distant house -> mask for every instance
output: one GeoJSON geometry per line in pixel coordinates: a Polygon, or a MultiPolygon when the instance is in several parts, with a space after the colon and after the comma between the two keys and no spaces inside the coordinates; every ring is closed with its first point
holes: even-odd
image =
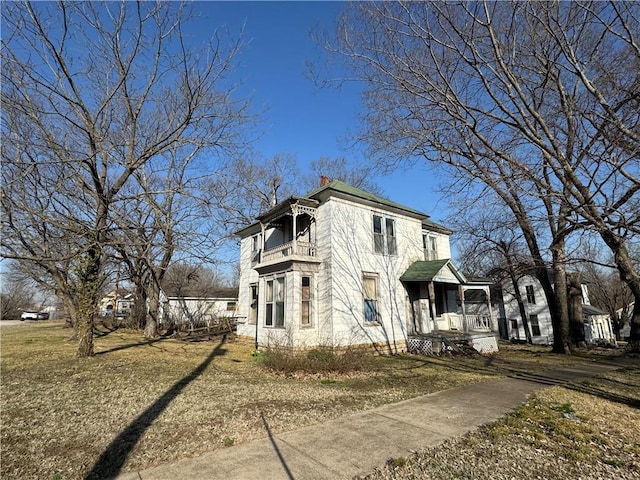
{"type": "Polygon", "coordinates": [[[497,348],[495,333],[498,327],[492,316],[489,294],[489,283],[467,279],[450,260],[450,230],[431,221],[426,214],[338,181],[325,180],[319,188],[302,197],[290,197],[256,218],[256,222],[236,233],[241,239],[238,309],[238,336],[254,340],[257,345],[281,345],[293,348],[340,347],[355,345],[372,345],[381,350],[394,352],[407,349],[415,339],[438,332],[466,335],[478,349],[492,350],[497,348]]]}
{"type": "Polygon", "coordinates": [[[583,305],[583,311],[585,318],[585,338],[587,343],[615,343],[615,334],[613,330],[609,314],[597,308],[590,305],[583,305]]]}
{"type": "MultiPolygon", "coordinates": [[[[525,275],[518,279],[519,290],[531,332],[533,344],[553,345],[553,331],[550,312],[543,289],[539,281],[534,276],[525,275]]],[[[521,314],[514,290],[510,282],[504,282],[501,291],[502,296],[500,310],[500,330],[502,338],[519,341],[525,341],[526,337],[521,314]]],[[[585,339],[587,343],[610,342],[615,342],[615,337],[608,314],[590,305],[587,286],[582,284],[583,312],[585,319],[585,339]]]]}
{"type": "Polygon", "coordinates": [[[187,324],[194,327],[210,325],[213,322],[222,318],[232,318],[236,317],[237,311],[237,297],[166,297],[166,301],[162,313],[163,322],[170,322],[178,325],[183,324],[187,324]]]}
{"type": "Polygon", "coordinates": [[[134,294],[125,289],[120,289],[107,293],[99,302],[98,309],[100,316],[109,316],[113,315],[120,316],[125,316],[129,314],[134,302],[134,294]]]}

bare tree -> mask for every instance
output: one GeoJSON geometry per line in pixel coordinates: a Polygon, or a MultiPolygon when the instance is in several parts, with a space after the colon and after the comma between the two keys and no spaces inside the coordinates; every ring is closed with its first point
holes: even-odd
{"type": "Polygon", "coordinates": [[[220,174],[206,182],[205,188],[209,199],[210,211],[209,216],[216,222],[220,232],[220,236],[230,236],[240,228],[252,223],[259,214],[263,213],[280,201],[298,192],[296,181],[298,174],[298,170],[295,157],[289,154],[281,153],[269,158],[263,158],[255,153],[246,158],[234,159],[229,162],[220,170],[220,174]]]}
{"type": "Polygon", "coordinates": [[[383,190],[374,182],[374,169],[372,165],[363,164],[355,165],[350,165],[349,161],[344,157],[337,157],[333,158],[324,156],[312,161],[310,165],[311,174],[307,175],[302,181],[306,191],[310,191],[318,187],[321,176],[325,176],[332,180],[340,180],[352,186],[374,194],[381,195],[383,190]]]}
{"type": "Polygon", "coordinates": [[[535,270],[534,263],[526,251],[526,246],[523,241],[522,236],[512,218],[502,209],[497,209],[494,203],[490,205],[483,204],[486,208],[479,213],[470,207],[475,203],[458,205],[458,209],[449,217],[448,224],[456,231],[456,235],[460,240],[460,264],[464,271],[480,273],[490,278],[508,292],[516,301],[525,333],[527,343],[533,343],[529,321],[519,282],[523,276],[531,274],[535,270]]]}
{"type": "Polygon", "coordinates": [[[218,296],[223,297],[236,295],[234,288],[227,285],[226,280],[218,271],[213,268],[205,266],[201,264],[192,264],[183,262],[179,262],[170,266],[163,281],[163,290],[168,296],[183,297],[214,297],[218,296]]]}
{"type": "Polygon", "coordinates": [[[20,271],[20,265],[16,262],[12,261],[4,265],[4,270],[0,284],[0,319],[18,319],[23,311],[31,309],[35,307],[34,302],[35,294],[32,283],[26,275],[20,271]]]}
{"type": "Polygon", "coordinates": [[[145,326],[145,337],[155,338],[158,332],[161,284],[176,252],[180,252],[181,258],[213,258],[220,239],[210,236],[205,208],[206,200],[201,194],[200,187],[203,181],[212,175],[196,161],[199,148],[176,145],[134,173],[135,181],[127,191],[127,201],[119,203],[113,207],[117,212],[114,222],[116,226],[114,237],[118,240],[115,248],[119,256],[127,267],[132,281],[136,286],[136,305],[134,309],[134,317],[137,324],[145,326]],[[198,172],[197,176],[189,174],[195,168],[198,172]]]}
{"type": "MultiPolygon", "coordinates": [[[[559,285],[567,259],[565,251],[567,234],[578,228],[594,229],[613,253],[618,271],[636,298],[632,327],[632,346],[640,346],[640,273],[628,255],[628,239],[638,234],[640,177],[638,157],[640,138],[638,98],[640,90],[640,8],[636,2],[484,2],[455,3],[438,2],[371,2],[353,4],[339,26],[337,50],[349,62],[355,77],[365,81],[366,126],[361,138],[372,146],[372,155],[392,166],[400,160],[414,161],[418,157],[449,166],[458,174],[478,181],[498,195],[517,220],[542,280],[544,265],[529,211],[522,198],[536,199],[545,210],[553,210],[550,247],[562,324],[554,323],[554,351],[566,351],[566,285],[559,285]]],[[[548,284],[542,281],[548,300],[554,301],[548,284]]]]}
{"type": "Polygon", "coordinates": [[[137,180],[135,174],[177,145],[192,151],[210,152],[234,148],[246,117],[246,103],[233,100],[233,87],[224,80],[241,45],[218,34],[205,46],[189,43],[183,29],[191,17],[187,7],[178,3],[22,3],[10,3],[3,7],[2,72],[2,133],[3,141],[2,202],[3,218],[2,255],[36,266],[50,277],[80,330],[79,356],[93,355],[93,321],[107,257],[114,242],[116,205],[126,203],[128,186],[137,180]]]}
{"type": "Polygon", "coordinates": [[[620,340],[620,331],[625,325],[631,313],[629,309],[633,299],[631,292],[627,286],[619,277],[615,272],[615,267],[612,263],[609,267],[599,265],[589,261],[582,266],[583,276],[588,288],[589,294],[589,298],[592,304],[608,313],[612,321],[612,326],[617,339],[620,340]]]}

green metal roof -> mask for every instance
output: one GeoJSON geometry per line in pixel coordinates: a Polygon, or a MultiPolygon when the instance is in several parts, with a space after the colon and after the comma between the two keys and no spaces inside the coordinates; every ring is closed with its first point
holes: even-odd
{"type": "MultiPolygon", "coordinates": [[[[430,220],[428,215],[424,213],[382,197],[349,185],[339,180],[333,180],[327,184],[319,187],[306,194],[302,198],[306,199],[319,200],[323,193],[333,192],[362,200],[411,214],[411,215],[420,219],[424,228],[430,229],[450,234],[451,230],[430,220]]],[[[282,204],[291,200],[300,199],[300,197],[292,197],[284,202],[281,202],[270,210],[257,217],[257,219],[263,219],[271,213],[282,207],[282,204]]],[[[242,235],[253,230],[258,223],[256,222],[235,232],[235,235],[242,235]]]]}
{"type": "Polygon", "coordinates": [[[454,232],[450,229],[442,225],[438,224],[434,222],[429,219],[424,219],[422,222],[423,229],[424,228],[435,230],[443,233],[450,234],[454,232]]]}
{"type": "Polygon", "coordinates": [[[393,208],[398,209],[418,215],[426,218],[428,215],[411,208],[382,197],[375,195],[355,187],[349,185],[339,180],[334,180],[316,189],[304,196],[310,198],[316,197],[323,192],[330,190],[373,202],[393,208]]]}
{"type": "Polygon", "coordinates": [[[446,265],[451,261],[448,259],[441,259],[443,260],[425,261],[416,261],[410,266],[400,278],[401,281],[413,282],[422,281],[431,281],[442,269],[446,265]]]}

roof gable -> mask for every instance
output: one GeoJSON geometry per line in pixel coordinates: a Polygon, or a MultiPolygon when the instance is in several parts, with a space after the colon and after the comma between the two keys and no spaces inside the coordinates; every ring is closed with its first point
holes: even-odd
{"type": "Polygon", "coordinates": [[[412,264],[400,278],[401,281],[408,282],[420,282],[441,281],[445,283],[466,283],[466,279],[457,269],[453,264],[450,259],[441,259],[443,260],[423,261],[417,261],[412,264]]]}

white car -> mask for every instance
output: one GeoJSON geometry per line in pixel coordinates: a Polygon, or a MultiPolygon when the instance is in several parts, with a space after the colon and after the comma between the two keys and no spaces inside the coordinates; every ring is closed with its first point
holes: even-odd
{"type": "Polygon", "coordinates": [[[21,317],[21,321],[28,320],[45,320],[49,318],[49,314],[48,312],[26,311],[22,313],[21,317]]]}

